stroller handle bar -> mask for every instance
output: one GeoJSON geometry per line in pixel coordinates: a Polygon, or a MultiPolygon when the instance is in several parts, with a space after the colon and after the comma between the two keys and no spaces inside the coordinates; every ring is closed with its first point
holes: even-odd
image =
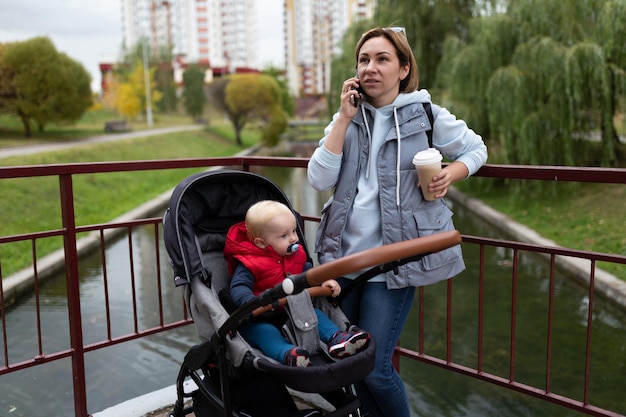
{"type": "Polygon", "coordinates": [[[427,236],[390,244],[356,253],[312,268],[302,273],[288,277],[274,289],[288,295],[300,292],[309,287],[321,285],[325,280],[337,278],[353,272],[422,254],[423,255],[440,251],[461,243],[462,239],[458,229],[427,236]]]}
{"type": "MultiPolygon", "coordinates": [[[[287,277],[279,284],[262,292],[254,299],[246,303],[231,314],[224,324],[218,329],[216,336],[221,340],[244,320],[248,319],[273,308],[278,307],[280,299],[290,295],[299,293],[310,287],[318,287],[326,280],[340,277],[353,272],[405,259],[437,252],[461,243],[461,236],[457,229],[428,236],[390,244],[362,251],[309,269],[305,272],[287,277]],[[258,310],[261,306],[266,309],[258,310]]],[[[323,296],[323,293],[316,293],[311,296],[323,296]]]]}

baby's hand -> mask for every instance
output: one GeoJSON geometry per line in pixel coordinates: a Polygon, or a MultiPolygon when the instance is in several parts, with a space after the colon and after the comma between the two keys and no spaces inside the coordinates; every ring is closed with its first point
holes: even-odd
{"type": "Polygon", "coordinates": [[[324,287],[330,288],[332,291],[332,295],[333,297],[337,297],[340,293],[341,292],[341,288],[337,281],[335,280],[327,280],[321,285],[324,287]]]}

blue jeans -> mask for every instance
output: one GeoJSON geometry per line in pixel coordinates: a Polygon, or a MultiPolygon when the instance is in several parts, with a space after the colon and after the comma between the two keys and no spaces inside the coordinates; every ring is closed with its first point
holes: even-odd
{"type": "MultiPolygon", "coordinates": [[[[376,342],[375,367],[362,383],[357,383],[355,387],[359,398],[363,404],[364,411],[371,417],[410,417],[410,408],[404,383],[392,364],[392,356],[409,313],[415,296],[415,287],[388,290],[385,283],[378,282],[364,284],[347,292],[341,305],[341,309],[351,322],[369,333],[376,342]]],[[[343,288],[350,281],[342,277],[339,281],[343,288]]]]}
{"type": "MultiPolygon", "coordinates": [[[[250,343],[261,350],[264,354],[284,364],[285,354],[294,347],[283,335],[277,326],[271,323],[259,320],[251,322],[241,326],[240,332],[245,339],[250,343]]],[[[339,329],[336,324],[321,311],[317,309],[314,309],[318,319],[318,330],[321,340],[326,344],[339,329]]]]}

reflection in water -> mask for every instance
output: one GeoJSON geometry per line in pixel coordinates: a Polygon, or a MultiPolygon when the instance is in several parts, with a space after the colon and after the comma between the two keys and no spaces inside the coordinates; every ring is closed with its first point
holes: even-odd
{"type": "MultiPolygon", "coordinates": [[[[183,356],[198,340],[193,325],[181,328],[91,352],[86,355],[87,400],[89,412],[96,412],[134,397],[174,384],[183,356]]],[[[133,270],[136,289],[135,303],[132,297],[132,279],[127,238],[122,238],[110,244],[106,252],[106,266],[111,325],[111,337],[115,338],[133,332],[133,309],[137,308],[138,324],[139,331],[158,325],[159,303],[155,283],[159,271],[164,302],[162,307],[166,322],[183,318],[182,296],[179,289],[175,289],[171,281],[171,271],[165,250],[161,241],[161,271],[155,270],[154,229],[148,226],[134,229],[132,235],[134,259],[133,270]]],[[[27,417],[37,416],[66,417],[74,414],[71,363],[68,358],[0,377],[3,392],[0,396],[0,416],[27,417]]],[[[100,255],[96,253],[80,260],[81,300],[84,340],[88,344],[107,339],[105,296],[100,255]]],[[[64,276],[60,275],[45,283],[40,290],[43,349],[45,353],[69,348],[68,318],[64,276]]],[[[7,312],[7,331],[9,343],[9,355],[11,362],[29,359],[37,355],[35,296],[22,299],[7,312]]]]}
{"type": "MultiPolygon", "coordinates": [[[[193,325],[86,354],[88,410],[96,412],[136,396],[174,384],[182,358],[198,340],[193,325]]],[[[112,338],[134,331],[133,310],[137,309],[139,330],[158,325],[158,293],[154,284],[160,272],[165,320],[182,318],[182,294],[171,284],[171,268],[161,241],[161,271],[155,271],[154,230],[151,226],[133,229],[132,239],[135,262],[130,266],[127,237],[108,245],[106,254],[112,338]],[[136,296],[133,302],[131,270],[134,274],[136,296]]],[[[581,414],[523,395],[428,365],[403,359],[401,365],[415,414],[422,416],[577,416],[581,414]]],[[[545,261],[522,251],[519,256],[516,333],[515,380],[543,387],[547,350],[549,270],[545,261]]],[[[551,391],[582,400],[588,297],[586,289],[559,274],[556,281],[553,325],[551,391]]],[[[62,360],[1,377],[0,415],[63,417],[73,415],[73,405],[70,360],[62,360]]],[[[594,301],[594,320],[589,401],[593,404],[626,413],[626,402],[621,390],[626,384],[624,356],[626,336],[624,312],[597,296],[594,301]]],[[[483,371],[508,377],[510,368],[511,318],[511,251],[500,248],[486,248],[483,351],[483,371]]],[[[463,251],[468,269],[452,281],[452,359],[462,364],[476,368],[478,357],[478,248],[466,244],[463,251]]],[[[99,253],[80,260],[81,297],[85,344],[107,339],[104,283],[99,253]]],[[[69,348],[69,338],[64,276],[60,276],[41,287],[43,350],[49,352],[69,348]]],[[[16,303],[6,314],[10,362],[31,358],[38,354],[34,297],[27,297],[16,303]]],[[[425,288],[424,309],[426,314],[424,348],[427,355],[446,358],[446,282],[425,288]]],[[[308,185],[303,169],[295,169],[289,178],[283,170],[264,169],[262,173],[275,181],[290,197],[295,208],[303,214],[318,216],[326,199],[308,185]]],[[[501,234],[460,207],[455,207],[455,225],[463,234],[502,238],[501,234]]],[[[415,350],[419,347],[417,301],[401,339],[402,345],[415,350]]],[[[311,252],[315,241],[315,224],[307,224],[306,240],[311,252]]]]}
{"type": "MultiPolygon", "coordinates": [[[[444,416],[578,416],[582,414],[531,397],[418,362],[402,359],[401,372],[412,400],[415,415],[444,416]]],[[[514,378],[518,382],[543,388],[546,383],[545,370],[548,352],[549,263],[533,253],[521,251],[518,255],[518,268],[516,304],[514,378]]],[[[557,270],[555,282],[552,332],[550,386],[551,392],[583,401],[587,323],[588,291],[573,280],[557,270]]],[[[513,251],[508,249],[486,247],[483,315],[483,371],[509,378],[511,365],[512,269],[513,251]]],[[[625,367],[626,327],[624,311],[596,295],[594,302],[593,336],[589,401],[593,404],[622,413],[626,412],[626,400],[621,392],[626,380],[626,373],[614,371],[625,367]]],[[[452,280],[452,303],[451,314],[452,360],[468,367],[478,367],[479,247],[465,243],[463,248],[467,269],[452,280]]],[[[447,282],[425,287],[424,308],[425,314],[424,353],[446,359],[447,282]]],[[[290,182],[280,186],[298,191],[293,201],[295,208],[304,214],[318,215],[326,198],[310,198],[317,196],[307,183],[304,170],[295,170],[290,182]]],[[[507,239],[505,235],[460,206],[453,206],[455,224],[462,234],[507,239]]],[[[419,301],[416,302],[401,338],[402,346],[418,351],[418,317],[419,301]]],[[[284,176],[273,177],[272,172],[262,171],[265,175],[279,182],[284,176]]],[[[316,240],[307,236],[310,249],[316,240]]]]}

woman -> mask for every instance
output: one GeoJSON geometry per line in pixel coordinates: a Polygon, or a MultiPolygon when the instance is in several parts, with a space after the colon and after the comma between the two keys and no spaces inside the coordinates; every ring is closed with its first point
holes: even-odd
{"type": "MultiPolygon", "coordinates": [[[[333,195],[324,207],[316,241],[316,250],[321,264],[374,247],[454,229],[451,212],[443,199],[450,185],[473,174],[487,161],[487,151],[481,137],[445,109],[432,103],[427,90],[418,90],[418,68],[404,32],[398,28],[375,28],[363,34],[356,47],[357,76],[343,82],[340,108],[329,125],[308,166],[308,178],[313,187],[321,191],[334,189],[333,195]],[[438,197],[433,201],[426,201],[420,189],[412,159],[416,152],[429,148],[429,135],[433,136],[431,145],[452,161],[434,177],[427,188],[438,197]],[[424,105],[428,104],[432,110],[433,126],[424,105]]],[[[453,277],[465,268],[460,247],[456,246],[376,277],[346,295],[342,307],[348,318],[373,337],[377,344],[375,370],[356,388],[366,411],[373,417],[410,417],[410,411],[404,384],[392,365],[392,355],[412,305],[416,287],[430,284],[453,277]]],[[[339,279],[344,286],[359,273],[339,279]]]]}

